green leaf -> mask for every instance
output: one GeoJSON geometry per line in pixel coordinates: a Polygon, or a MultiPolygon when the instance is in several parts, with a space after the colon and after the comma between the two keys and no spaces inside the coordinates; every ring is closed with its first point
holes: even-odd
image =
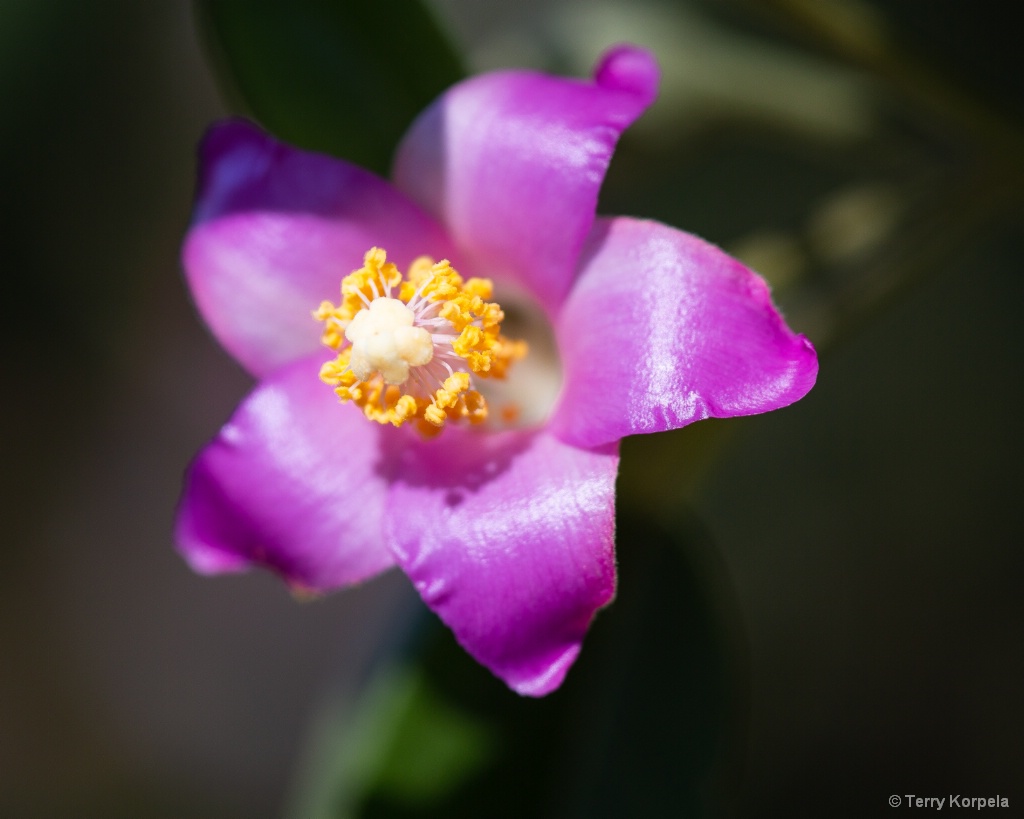
{"type": "Polygon", "coordinates": [[[596,819],[641,816],[701,817],[720,813],[737,770],[739,731],[745,711],[733,622],[721,605],[729,596],[724,574],[713,571],[715,553],[701,530],[690,524],[671,534],[647,523],[619,520],[620,589],[617,601],[597,618],[579,659],[560,690],[542,699],[519,698],[470,659],[433,615],[423,624],[419,662],[390,667],[367,692],[354,717],[334,725],[333,780],[320,783],[319,809],[303,814],[324,819],[401,819],[464,816],[596,819]]]}
{"type": "Polygon", "coordinates": [[[224,89],[239,112],[251,116],[279,138],[301,147],[341,157],[385,175],[397,142],[415,116],[443,90],[464,76],[459,60],[433,18],[418,0],[196,0],[197,16],[224,89]]]}

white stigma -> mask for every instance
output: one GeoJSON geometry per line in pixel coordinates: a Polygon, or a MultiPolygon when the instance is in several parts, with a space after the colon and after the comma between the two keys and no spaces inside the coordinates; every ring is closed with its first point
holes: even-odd
{"type": "Polygon", "coordinates": [[[415,313],[399,299],[382,297],[373,300],[368,308],[361,310],[355,315],[345,331],[345,337],[352,345],[350,364],[351,370],[360,381],[367,381],[379,372],[386,384],[401,385],[409,378],[410,368],[425,365],[433,359],[434,349],[431,334],[422,327],[415,326],[415,313]]]}

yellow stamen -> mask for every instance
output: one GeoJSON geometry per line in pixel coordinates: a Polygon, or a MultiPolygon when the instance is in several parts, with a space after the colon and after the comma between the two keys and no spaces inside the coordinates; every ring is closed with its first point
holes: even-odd
{"type": "Polygon", "coordinates": [[[526,355],[526,342],[509,340],[499,333],[504,314],[499,305],[490,301],[493,289],[491,281],[479,278],[464,280],[446,259],[436,263],[424,256],[413,262],[405,280],[394,264],[387,262],[385,250],[374,247],[365,254],[363,267],[343,278],[339,305],[324,301],[311,315],[323,323],[322,342],[339,353],[321,367],[320,380],[334,387],[340,401],[355,403],[369,420],[400,426],[409,420],[427,438],[437,433],[448,420],[464,420],[471,424],[481,424],[488,416],[486,400],[472,385],[472,378],[504,378],[510,364],[526,355]]]}

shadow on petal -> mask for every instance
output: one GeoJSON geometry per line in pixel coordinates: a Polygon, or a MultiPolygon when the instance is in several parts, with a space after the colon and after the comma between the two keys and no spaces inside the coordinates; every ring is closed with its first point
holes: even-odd
{"type": "Polygon", "coordinates": [[[515,459],[530,449],[537,437],[537,430],[510,430],[502,433],[448,426],[435,439],[425,440],[412,430],[400,430],[382,436],[381,455],[376,467],[377,474],[390,483],[419,488],[451,490],[445,495],[448,506],[456,506],[464,501],[467,493],[475,493],[507,472],[515,459]]]}

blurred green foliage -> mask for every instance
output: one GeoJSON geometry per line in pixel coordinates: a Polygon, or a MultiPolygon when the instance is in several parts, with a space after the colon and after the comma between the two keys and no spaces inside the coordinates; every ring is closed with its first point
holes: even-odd
{"type": "Polygon", "coordinates": [[[729,618],[710,601],[732,599],[702,557],[714,553],[705,533],[690,520],[673,526],[675,533],[620,515],[617,527],[621,590],[616,603],[597,617],[582,653],[560,690],[542,699],[519,698],[468,656],[432,614],[422,620],[409,658],[380,672],[349,719],[337,721],[320,755],[329,758],[291,813],[295,819],[401,819],[460,816],[614,819],[625,816],[701,817],[721,811],[736,772],[744,686],[729,618]]]}
{"type": "Polygon", "coordinates": [[[386,2],[359,2],[355,0],[255,0],[196,0],[197,17],[227,93],[241,112],[251,115],[279,138],[305,148],[329,153],[386,175],[395,145],[415,116],[446,87],[464,76],[459,59],[430,13],[418,0],[390,0],[386,2]]]}

